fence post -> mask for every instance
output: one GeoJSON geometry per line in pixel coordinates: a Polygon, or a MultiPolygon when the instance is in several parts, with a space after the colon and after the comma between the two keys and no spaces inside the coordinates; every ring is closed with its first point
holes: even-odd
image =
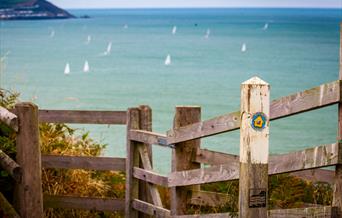
{"type": "MultiPolygon", "coordinates": [[[[339,217],[342,217],[342,105],[341,101],[342,99],[340,99],[340,103],[338,105],[338,144],[339,148],[338,151],[339,151],[338,155],[340,163],[336,165],[334,183],[333,201],[332,205],[339,208],[338,209],[339,217]]],[[[339,80],[342,80],[342,23],[340,23],[340,55],[339,60],[340,64],[339,65],[339,80]]],[[[342,87],[341,82],[340,81],[340,91],[342,87]]],[[[340,93],[342,93],[341,90],[340,93]]]]}
{"type": "Polygon", "coordinates": [[[254,77],[242,83],[241,88],[241,115],[240,144],[240,169],[239,192],[239,218],[252,218],[267,217],[267,203],[268,181],[268,164],[269,142],[269,112],[270,108],[269,95],[269,85],[258,77],[254,77]]]}
{"type": "Polygon", "coordinates": [[[138,218],[138,212],[132,208],[132,199],[138,199],[139,193],[139,184],[138,180],[133,178],[133,167],[139,166],[139,154],[138,150],[136,146],[136,142],[130,140],[130,129],[139,129],[140,121],[140,112],[138,108],[129,108],[127,111],[127,142],[126,151],[127,155],[126,160],[126,186],[125,201],[126,205],[125,210],[125,217],[134,218],[138,218]]]}
{"type": "Polygon", "coordinates": [[[43,217],[43,201],[42,192],[41,169],[41,158],[39,137],[38,116],[38,107],[31,103],[20,103],[15,106],[19,122],[19,130],[17,134],[16,144],[17,150],[17,158],[16,156],[17,163],[22,167],[22,178],[21,183],[18,184],[16,190],[16,205],[21,217],[36,217],[38,218],[43,217]]]}
{"type": "MultiPolygon", "coordinates": [[[[146,105],[141,105],[139,106],[140,114],[140,128],[141,130],[152,131],[152,111],[150,107],[146,105]]],[[[139,199],[153,204],[150,191],[147,182],[143,181],[139,181],[139,199]]],[[[153,167],[152,153],[152,146],[147,144],[145,146],[147,147],[148,153],[149,158],[151,162],[151,166],[153,167]]],[[[141,213],[139,213],[139,217],[151,217],[151,216],[141,213]]],[[[140,160],[139,167],[144,169],[142,161],[140,160]]]]}
{"type": "MultiPolygon", "coordinates": [[[[195,155],[197,150],[200,146],[200,139],[193,140],[179,143],[178,142],[172,152],[172,171],[178,171],[194,169],[200,168],[200,163],[193,163],[193,155],[195,155]]],[[[199,186],[189,186],[185,187],[175,187],[171,188],[171,215],[182,215],[186,213],[188,199],[191,198],[191,190],[195,189],[199,190],[199,186]]],[[[176,106],[176,111],[174,119],[174,128],[177,128],[188,125],[193,123],[200,122],[201,118],[201,107],[195,106],[176,106]]]]}

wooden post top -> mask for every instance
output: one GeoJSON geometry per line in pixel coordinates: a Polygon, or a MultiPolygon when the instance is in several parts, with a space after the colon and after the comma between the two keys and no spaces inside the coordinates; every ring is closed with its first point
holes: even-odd
{"type": "Polygon", "coordinates": [[[248,80],[244,81],[241,85],[265,85],[269,86],[269,84],[258,77],[256,76],[253,77],[248,80]]]}

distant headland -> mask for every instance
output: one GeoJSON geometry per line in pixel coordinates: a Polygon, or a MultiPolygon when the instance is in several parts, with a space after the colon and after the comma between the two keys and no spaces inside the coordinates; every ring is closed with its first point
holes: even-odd
{"type": "Polygon", "coordinates": [[[0,20],[25,20],[46,19],[60,19],[75,18],[75,16],[45,0],[2,0],[0,4],[0,20]]]}

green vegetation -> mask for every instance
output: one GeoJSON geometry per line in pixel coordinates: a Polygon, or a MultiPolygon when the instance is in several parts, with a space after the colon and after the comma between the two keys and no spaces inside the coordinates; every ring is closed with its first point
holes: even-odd
{"type": "MultiPolygon", "coordinates": [[[[44,169],[42,174],[43,190],[45,194],[58,195],[81,196],[123,198],[125,194],[125,174],[117,172],[108,172],[78,170],[44,169]]],[[[332,197],[332,187],[326,183],[314,182],[305,181],[287,174],[271,176],[269,180],[269,209],[303,207],[313,205],[331,205],[332,197]]],[[[80,131],[71,128],[64,124],[45,124],[40,124],[41,150],[43,154],[94,156],[99,156],[106,145],[100,144],[89,138],[88,133],[78,135],[80,131]]],[[[222,193],[228,196],[227,201],[222,204],[215,207],[199,206],[193,206],[189,207],[188,213],[191,214],[225,212],[232,212],[232,215],[237,215],[238,207],[238,181],[233,181],[229,182],[223,182],[201,185],[201,190],[222,193]]],[[[81,210],[61,209],[45,209],[45,217],[122,217],[122,214],[81,210]]],[[[15,134],[11,129],[0,123],[0,149],[10,156],[15,159],[16,148],[15,145],[15,134]]],[[[6,172],[0,169],[0,192],[4,194],[11,203],[14,190],[13,186],[14,182],[6,172]]],[[[12,108],[16,102],[19,95],[0,89],[0,105],[7,108],[12,108]]],[[[165,207],[170,209],[170,193],[168,189],[164,188],[159,188],[165,207]]]]}

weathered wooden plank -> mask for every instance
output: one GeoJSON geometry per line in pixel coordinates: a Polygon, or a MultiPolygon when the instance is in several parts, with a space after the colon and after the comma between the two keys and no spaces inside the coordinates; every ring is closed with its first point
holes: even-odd
{"type": "Polygon", "coordinates": [[[195,205],[203,206],[220,207],[224,206],[225,205],[229,202],[232,201],[232,197],[231,197],[228,195],[223,193],[204,191],[193,191],[192,193],[192,197],[189,201],[188,203],[195,205]]]}
{"type": "MultiPolygon", "coordinates": [[[[141,161],[143,166],[145,170],[147,170],[151,172],[153,171],[152,164],[152,163],[149,157],[149,152],[148,147],[144,144],[139,144],[138,143],[137,148],[139,152],[141,161]]],[[[163,207],[163,206],[159,192],[156,186],[152,184],[148,184],[148,188],[153,201],[154,205],[161,207],[163,207]]]]}
{"type": "Polygon", "coordinates": [[[19,123],[19,129],[16,142],[17,154],[16,160],[22,169],[22,178],[21,183],[17,184],[16,201],[16,208],[22,218],[30,217],[43,218],[43,204],[41,174],[41,157],[39,136],[38,117],[38,107],[31,103],[20,103],[15,105],[19,123]]]}
{"type": "MultiPolygon", "coordinates": [[[[140,129],[143,130],[152,132],[152,109],[147,105],[141,105],[139,106],[140,116],[140,129]]],[[[139,183],[139,199],[146,202],[151,203],[153,203],[153,201],[150,188],[151,184],[148,183],[140,180],[139,183]]],[[[153,165],[152,156],[152,145],[150,144],[144,144],[145,149],[146,148],[149,160],[150,160],[151,166],[153,165]]],[[[151,217],[145,214],[139,213],[139,217],[144,218],[149,218],[151,217]]],[[[139,166],[140,168],[144,168],[143,165],[141,158],[140,159],[139,166]]]]}
{"type": "Polygon", "coordinates": [[[241,109],[240,148],[239,197],[239,217],[248,218],[252,218],[267,217],[268,170],[269,154],[269,131],[270,97],[270,88],[269,84],[257,77],[254,77],[241,84],[241,109]]]}
{"type": "MultiPolygon", "coordinates": [[[[338,132],[337,137],[339,144],[340,149],[339,152],[338,156],[339,160],[339,164],[337,166],[336,164],[334,183],[334,188],[332,205],[338,207],[338,212],[340,217],[342,217],[342,105],[341,100],[338,105],[338,132]]],[[[339,68],[339,80],[342,81],[342,23],[340,23],[340,47],[339,68]]]]}
{"type": "MultiPolygon", "coordinates": [[[[269,163],[268,174],[271,175],[292,172],[312,169],[336,165],[338,162],[338,157],[339,147],[337,143],[332,144],[323,145],[298,151],[280,155],[274,155],[269,157],[269,163]]],[[[230,180],[234,180],[239,178],[239,163],[235,160],[230,159],[231,156],[228,153],[228,161],[223,164],[200,169],[185,171],[173,172],[169,174],[169,187],[176,186],[189,185],[202,184],[210,182],[214,182],[230,180]],[[221,171],[227,171],[231,173],[223,176],[221,171]]],[[[220,154],[222,158],[223,162],[225,154],[220,154]]],[[[209,152],[216,153],[211,151],[209,152]]]]}
{"type": "Polygon", "coordinates": [[[229,163],[224,165],[218,165],[206,168],[197,169],[184,171],[171,172],[168,176],[168,181],[169,187],[193,185],[209,183],[214,182],[234,180],[239,178],[239,167],[232,167],[229,163]]]}
{"type": "MultiPolygon", "coordinates": [[[[273,120],[312,110],[338,103],[340,100],[340,81],[334,81],[316,87],[274,100],[270,103],[270,120],[273,120]]],[[[179,142],[211,136],[217,134],[236,130],[240,128],[240,111],[230,113],[207,120],[167,131],[167,140],[168,144],[174,144],[179,142]]]]}
{"type": "Polygon", "coordinates": [[[136,167],[134,167],[133,172],[133,176],[138,179],[154,184],[165,187],[168,187],[168,178],[159,174],[155,172],[143,169],[136,167]]]}
{"type": "Polygon", "coordinates": [[[4,217],[15,218],[20,218],[20,217],[13,207],[12,206],[3,195],[0,191],[0,212],[1,210],[4,214],[4,217]]]}
{"type": "MultiPolygon", "coordinates": [[[[200,140],[198,139],[175,144],[175,149],[172,150],[172,159],[171,168],[173,172],[178,171],[196,169],[200,168],[200,164],[193,162],[192,159],[193,156],[200,147],[200,140]]],[[[170,201],[171,215],[181,215],[186,214],[188,208],[187,207],[188,198],[191,198],[191,190],[198,190],[201,188],[198,186],[192,186],[188,187],[171,187],[171,199],[170,201]]],[[[173,127],[177,128],[188,125],[192,123],[199,122],[201,119],[201,108],[197,106],[177,106],[175,114],[173,127]]]]}
{"type": "Polygon", "coordinates": [[[13,160],[1,150],[0,151],[0,164],[1,168],[2,168],[8,172],[16,181],[16,182],[20,183],[21,181],[22,174],[22,170],[20,166],[13,160]]]}
{"type": "Polygon", "coordinates": [[[108,211],[113,212],[120,211],[124,211],[125,209],[125,200],[123,199],[102,198],[82,197],[61,196],[49,195],[44,195],[44,208],[59,208],[82,209],[87,210],[108,211]]]}
{"type": "Polygon", "coordinates": [[[97,170],[120,171],[125,171],[126,159],[127,158],[98,157],[76,156],[71,156],[51,155],[42,155],[41,160],[42,158],[42,168],[51,168],[76,169],[97,170]]]}
{"type": "Polygon", "coordinates": [[[312,148],[305,149],[301,151],[292,152],[287,154],[278,155],[270,156],[269,167],[269,171],[268,169],[270,175],[298,171],[307,169],[311,169],[334,165],[338,163],[338,155],[337,155],[339,151],[337,142],[333,144],[323,145],[312,148]]]}
{"type": "Polygon", "coordinates": [[[340,94],[340,81],[339,80],[324,84],[319,86],[291,95],[279,98],[279,99],[272,101],[271,106],[271,119],[273,120],[304,112],[331,105],[339,102],[341,97],[340,94]]]}
{"type": "Polygon", "coordinates": [[[167,218],[171,217],[170,214],[170,210],[160,207],[154,205],[137,199],[134,199],[132,203],[133,208],[136,210],[152,216],[159,218],[167,218]]]}
{"type": "Polygon", "coordinates": [[[56,123],[69,123],[92,124],[117,124],[117,125],[121,124],[126,125],[126,111],[90,111],[68,110],[39,110],[39,122],[56,123]]]}
{"type": "Polygon", "coordinates": [[[167,141],[166,135],[161,134],[143,130],[131,130],[129,134],[130,134],[130,139],[134,141],[140,142],[148,144],[152,144],[156,145],[167,146],[169,147],[167,141]]]}
{"type": "Polygon", "coordinates": [[[126,162],[126,183],[125,202],[126,206],[125,211],[125,217],[135,218],[139,217],[137,211],[133,210],[132,205],[132,200],[139,198],[139,184],[138,180],[133,178],[133,168],[139,166],[139,152],[136,145],[138,143],[131,140],[128,133],[132,129],[139,129],[140,123],[140,113],[138,108],[129,108],[127,112],[127,142],[126,151],[127,155],[126,162]]]}
{"type": "MultiPolygon", "coordinates": [[[[299,208],[289,209],[285,209],[269,210],[268,213],[268,217],[271,218],[289,218],[308,217],[306,218],[313,217],[326,218],[335,217],[337,218],[336,213],[337,207],[325,206],[323,207],[299,208]]],[[[173,216],[173,218],[208,218],[206,217],[215,218],[228,218],[237,217],[237,213],[217,213],[215,214],[211,214],[191,215],[173,216]]]]}
{"type": "Polygon", "coordinates": [[[196,153],[196,155],[193,161],[200,163],[212,165],[228,164],[229,163],[236,164],[236,167],[238,167],[239,163],[239,156],[237,155],[230,154],[214,151],[213,151],[206,149],[198,149],[196,153]]]}
{"type": "Polygon", "coordinates": [[[18,120],[17,116],[6,109],[2,107],[0,107],[0,122],[4,123],[10,127],[15,131],[17,132],[18,130],[18,120]]]}
{"type": "Polygon", "coordinates": [[[213,218],[235,218],[237,217],[237,213],[214,213],[210,214],[200,214],[190,215],[186,215],[172,216],[172,218],[210,218],[208,217],[213,218]]]}
{"type": "Polygon", "coordinates": [[[319,207],[301,208],[285,209],[281,209],[269,210],[268,213],[268,217],[271,218],[288,218],[309,217],[330,218],[338,218],[336,215],[337,209],[336,207],[326,206],[323,206],[319,207]]]}
{"type": "Polygon", "coordinates": [[[167,141],[169,144],[173,144],[189,140],[196,139],[203,137],[207,137],[221,133],[239,129],[240,125],[240,118],[239,120],[240,113],[239,111],[235,112],[216,117],[212,119],[192,124],[167,131],[167,141]]]}

